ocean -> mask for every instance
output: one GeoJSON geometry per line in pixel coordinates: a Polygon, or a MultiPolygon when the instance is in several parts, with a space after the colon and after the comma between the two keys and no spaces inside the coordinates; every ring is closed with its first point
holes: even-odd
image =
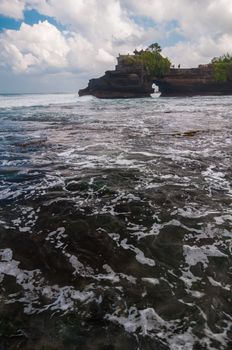
{"type": "Polygon", "coordinates": [[[0,349],[131,350],[223,350],[232,348],[232,169],[232,96],[177,98],[155,98],[123,100],[100,100],[89,96],[80,98],[75,94],[0,95],[0,331],[0,349]]]}

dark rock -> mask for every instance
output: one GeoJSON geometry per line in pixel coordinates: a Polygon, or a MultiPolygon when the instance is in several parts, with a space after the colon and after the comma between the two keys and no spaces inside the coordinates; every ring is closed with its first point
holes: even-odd
{"type": "Polygon", "coordinates": [[[142,64],[128,64],[125,56],[118,56],[118,63],[114,71],[106,71],[105,75],[99,78],[90,80],[87,88],[79,90],[79,96],[90,95],[100,98],[138,98],[149,97],[155,90],[152,88],[153,82],[158,86],[162,96],[183,96],[206,95],[228,95],[232,94],[232,81],[223,82],[215,81],[213,74],[213,68],[211,64],[205,65],[199,65],[198,68],[178,69],[172,68],[163,78],[154,77],[150,77],[142,64]]]}
{"type": "Polygon", "coordinates": [[[199,65],[198,68],[178,69],[171,69],[169,73],[162,78],[154,78],[154,83],[158,86],[162,96],[183,96],[206,95],[228,95],[232,94],[232,81],[223,82],[215,81],[213,74],[213,68],[211,64],[206,65],[199,65]]]}
{"type": "Polygon", "coordinates": [[[118,59],[118,64],[114,71],[107,71],[104,76],[97,79],[92,79],[90,80],[87,88],[79,90],[79,96],[90,95],[100,98],[136,98],[149,97],[154,91],[152,87],[152,82],[149,78],[144,68],[141,64],[135,65],[126,64],[123,58],[125,56],[120,56],[118,59]]]}

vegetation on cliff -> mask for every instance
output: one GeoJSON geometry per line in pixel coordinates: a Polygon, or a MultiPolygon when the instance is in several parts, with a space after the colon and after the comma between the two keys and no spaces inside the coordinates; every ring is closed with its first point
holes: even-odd
{"type": "Polygon", "coordinates": [[[125,63],[129,65],[135,65],[142,64],[146,70],[149,76],[154,77],[154,76],[158,77],[162,77],[166,74],[167,74],[170,69],[171,63],[168,58],[162,56],[161,53],[161,48],[158,43],[153,43],[145,50],[137,51],[136,49],[133,56],[126,56],[124,59],[125,63]]]}
{"type": "Polygon", "coordinates": [[[213,76],[216,81],[222,82],[231,81],[232,79],[232,56],[228,54],[212,59],[213,71],[213,76]]]}

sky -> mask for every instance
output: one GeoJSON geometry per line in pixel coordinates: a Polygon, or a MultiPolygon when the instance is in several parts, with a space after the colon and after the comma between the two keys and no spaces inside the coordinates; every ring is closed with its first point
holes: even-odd
{"type": "Polygon", "coordinates": [[[193,67],[210,62],[212,58],[227,53],[232,53],[232,0],[85,0],[0,0],[0,93],[61,92],[77,92],[79,88],[86,87],[89,79],[103,75],[105,70],[114,69],[118,54],[132,53],[135,48],[140,49],[145,48],[152,43],[157,42],[161,45],[163,55],[169,58],[173,64],[183,67],[193,67]]]}

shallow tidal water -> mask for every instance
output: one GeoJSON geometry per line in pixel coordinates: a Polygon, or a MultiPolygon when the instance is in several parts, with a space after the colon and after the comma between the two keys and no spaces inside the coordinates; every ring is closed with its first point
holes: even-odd
{"type": "Polygon", "coordinates": [[[157,98],[133,100],[100,100],[90,97],[79,98],[75,95],[0,95],[0,349],[52,350],[56,349],[85,350],[205,350],[232,349],[232,258],[232,97],[157,98]]]}

